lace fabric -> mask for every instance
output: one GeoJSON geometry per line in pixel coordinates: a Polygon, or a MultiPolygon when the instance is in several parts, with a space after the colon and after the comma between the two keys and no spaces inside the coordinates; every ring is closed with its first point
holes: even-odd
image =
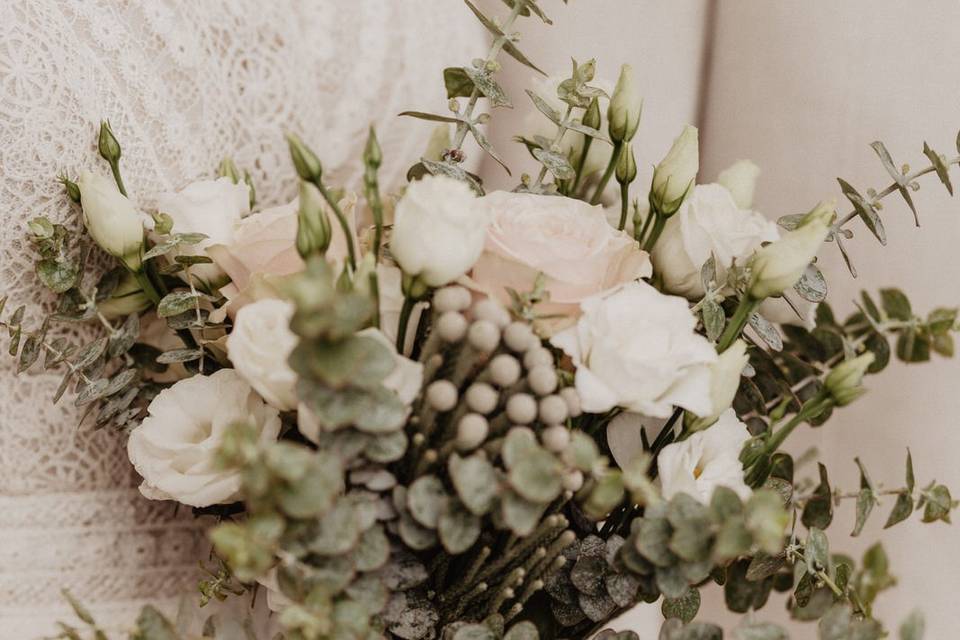
{"type": "MultiPolygon", "coordinates": [[[[64,196],[57,174],[75,175],[82,168],[99,167],[95,137],[99,120],[108,117],[123,146],[122,170],[129,192],[147,210],[156,194],[210,174],[225,154],[251,171],[260,203],[275,204],[291,198],[297,188],[282,133],[297,132],[320,153],[332,184],[357,187],[361,170],[359,160],[369,123],[376,123],[385,158],[382,183],[397,186],[426,139],[427,125],[393,117],[405,107],[444,109],[440,70],[482,53],[485,38],[459,4],[444,0],[391,1],[381,0],[203,0],[6,0],[0,4],[0,293],[9,295],[7,310],[27,304],[26,323],[35,325],[51,307],[33,271],[33,256],[23,237],[25,223],[38,214],[79,229],[77,210],[64,196]]],[[[55,621],[70,619],[59,591],[68,587],[109,630],[124,631],[143,602],[173,603],[200,578],[195,563],[205,555],[203,524],[170,503],[148,502],[137,494],[122,435],[80,424],[81,413],[66,398],[55,406],[50,403],[60,376],[35,370],[15,378],[11,358],[0,358],[0,639],[32,638],[53,632],[55,621]]],[[[79,341],[93,334],[91,327],[69,326],[62,330],[79,341]]]]}

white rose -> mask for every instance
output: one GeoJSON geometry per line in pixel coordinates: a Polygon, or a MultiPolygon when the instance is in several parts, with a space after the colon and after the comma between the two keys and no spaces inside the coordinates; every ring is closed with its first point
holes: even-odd
{"type": "Polygon", "coordinates": [[[723,413],[715,424],[707,429],[694,434],[683,441],[666,446],[659,454],[657,460],[663,496],[667,500],[679,493],[686,493],[706,504],[710,501],[714,490],[721,486],[734,490],[744,501],[751,495],[751,489],[745,484],[743,469],[739,456],[744,444],[750,437],[747,427],[737,418],[734,410],[730,409],[723,413]]]}
{"type": "Polygon", "coordinates": [[[697,322],[683,298],[664,295],[648,284],[641,281],[628,284],[608,295],[590,298],[582,304],[583,313],[576,325],[554,336],[550,341],[570,356],[577,368],[575,381],[585,412],[601,413],[618,406],[653,417],[667,417],[675,405],[699,414],[708,413],[711,409],[709,365],[718,359],[712,344],[695,332],[697,322]]]}
{"type": "Polygon", "coordinates": [[[742,209],[748,209],[752,207],[756,183],[760,173],[760,168],[750,160],[740,160],[718,174],[717,183],[729,190],[738,207],[742,209]]]}
{"type": "Polygon", "coordinates": [[[462,182],[441,176],[428,176],[411,184],[397,206],[389,250],[406,275],[417,276],[426,285],[436,287],[444,285],[462,276],[473,266],[483,249],[489,219],[475,204],[476,198],[469,186],[462,182]]]}
{"type": "MultiPolygon", "coordinates": [[[[398,354],[393,341],[376,328],[368,328],[355,335],[376,340],[389,349],[395,358],[395,368],[383,379],[382,384],[389,390],[394,392],[405,406],[409,409],[421,390],[423,379],[423,367],[422,363],[412,360],[398,354]]],[[[305,404],[301,403],[298,409],[298,427],[301,433],[312,442],[318,443],[322,427],[318,418],[305,404]]]]}
{"type": "Polygon", "coordinates": [[[266,298],[244,306],[237,313],[232,331],[226,341],[228,356],[238,374],[270,404],[284,412],[297,407],[297,375],[286,361],[299,341],[289,326],[295,307],[286,300],[266,298]]]}
{"type": "MultiPolygon", "coordinates": [[[[207,246],[218,244],[228,244],[233,239],[235,226],[249,211],[249,187],[244,183],[235,183],[229,178],[223,177],[218,179],[193,182],[177,193],[163,193],[158,198],[158,210],[173,218],[173,233],[202,233],[209,237],[195,245],[185,245],[172,255],[186,254],[205,255],[207,246]]],[[[190,267],[192,275],[214,285],[224,280],[224,271],[215,264],[198,264],[190,267]]]]}
{"type": "Polygon", "coordinates": [[[142,217],[131,201],[120,192],[113,180],[84,170],[77,183],[80,192],[84,224],[93,239],[103,250],[122,261],[132,272],[140,269],[144,230],[142,217]]]}
{"type": "Polygon", "coordinates": [[[713,254],[716,259],[718,282],[723,282],[727,270],[734,262],[743,263],[764,243],[779,239],[778,227],[759,213],[739,209],[727,189],[717,184],[696,185],[675,214],[669,218],[662,234],[653,249],[652,255],[655,271],[663,278],[664,286],[668,291],[696,300],[705,294],[700,277],[700,268],[713,254]]]}
{"type": "Polygon", "coordinates": [[[146,498],[161,500],[172,499],[190,506],[202,507],[235,501],[241,485],[240,472],[218,468],[215,455],[227,430],[235,423],[244,422],[256,426],[261,443],[277,439],[281,425],[277,410],[265,404],[242,378],[232,369],[222,369],[209,376],[199,375],[183,380],[160,392],[148,407],[148,417],[130,433],[127,450],[131,462],[143,479],[140,490],[146,498]]]}

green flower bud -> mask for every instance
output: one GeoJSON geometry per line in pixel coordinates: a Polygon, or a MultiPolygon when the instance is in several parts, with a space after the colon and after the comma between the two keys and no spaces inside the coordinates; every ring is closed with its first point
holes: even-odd
{"type": "Polygon", "coordinates": [[[831,370],[824,381],[824,386],[834,400],[837,406],[847,406],[866,392],[862,385],[862,379],[866,371],[874,361],[875,357],[873,353],[869,352],[855,358],[845,361],[831,370]]]}
{"type": "Polygon", "coordinates": [[[638,130],[642,111],[643,101],[635,82],[632,67],[628,65],[623,65],[608,110],[608,129],[611,139],[615,142],[628,142],[632,140],[638,130]]]}
{"type": "Polygon", "coordinates": [[[752,276],[749,295],[757,300],[778,295],[796,284],[816,254],[828,234],[835,215],[835,207],[821,202],[814,210],[807,214],[799,226],[776,241],[756,251],[750,263],[752,276]]]}
{"type": "Polygon", "coordinates": [[[371,126],[369,130],[369,136],[363,154],[363,158],[364,164],[375,169],[380,167],[382,160],[382,151],[376,136],[375,129],[371,126]]]}
{"type": "Polygon", "coordinates": [[[676,139],[667,155],[655,169],[650,192],[651,206],[660,213],[668,216],[675,213],[693,184],[699,169],[698,129],[688,124],[676,139]]]}
{"type": "Polygon", "coordinates": [[[97,310],[109,320],[127,316],[134,313],[138,313],[145,310],[151,306],[151,301],[143,291],[135,276],[129,272],[125,272],[116,288],[108,299],[97,304],[97,310]]]}
{"type": "Polygon", "coordinates": [[[79,188],[77,184],[69,179],[65,176],[61,176],[59,179],[63,185],[68,196],[73,202],[79,204],[81,200],[81,196],[79,188]]]}
{"type": "Polygon", "coordinates": [[[598,98],[594,98],[591,102],[582,119],[582,125],[595,129],[599,129],[602,123],[602,116],[600,110],[598,98]]]}
{"type": "Polygon", "coordinates": [[[300,185],[298,217],[298,227],[296,239],[297,251],[304,260],[313,255],[324,255],[331,242],[332,232],[329,218],[326,212],[323,198],[316,186],[303,180],[300,185]]]}
{"type": "Polygon", "coordinates": [[[616,169],[616,179],[620,185],[627,185],[631,183],[636,179],[637,173],[637,168],[633,150],[631,146],[627,145],[621,154],[616,169]]]}
{"type": "Polygon", "coordinates": [[[80,176],[78,187],[80,192],[84,223],[92,238],[103,250],[119,259],[132,271],[138,271],[140,267],[143,241],[143,227],[140,214],[129,199],[120,193],[113,181],[104,177],[85,172],[80,176]]]}
{"type": "Polygon", "coordinates": [[[221,162],[218,169],[218,174],[223,177],[229,177],[235,185],[241,181],[241,175],[234,161],[229,157],[225,157],[221,162]]]}
{"type": "Polygon", "coordinates": [[[100,155],[111,164],[118,162],[121,156],[121,148],[114,134],[108,121],[102,121],[99,134],[98,147],[100,155]]]}
{"type": "Polygon", "coordinates": [[[293,134],[289,134],[287,138],[292,160],[296,170],[301,179],[310,182],[315,182],[320,180],[322,176],[322,165],[317,155],[305,145],[299,137],[293,134]]]}

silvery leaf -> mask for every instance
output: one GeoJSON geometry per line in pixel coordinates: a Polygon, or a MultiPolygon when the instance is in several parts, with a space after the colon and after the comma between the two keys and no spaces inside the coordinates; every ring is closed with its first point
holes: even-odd
{"type": "Polygon", "coordinates": [[[923,153],[931,162],[938,177],[947,189],[950,195],[953,196],[953,188],[949,173],[948,167],[944,162],[943,158],[936,152],[930,148],[928,144],[924,141],[923,153]]]}
{"type": "Polygon", "coordinates": [[[821,271],[813,263],[808,266],[799,280],[794,286],[794,290],[803,298],[809,302],[818,303],[822,302],[826,299],[828,291],[827,283],[821,271]]]}
{"type": "Polygon", "coordinates": [[[471,97],[473,93],[475,86],[468,73],[466,68],[458,67],[450,67],[443,70],[444,82],[447,92],[448,99],[460,97],[471,97]]]}
{"type": "Polygon", "coordinates": [[[542,149],[533,149],[532,153],[558,180],[566,180],[575,177],[576,173],[566,157],[559,153],[542,149]]]}
{"type": "Polygon", "coordinates": [[[468,126],[472,134],[480,147],[484,149],[509,175],[513,175],[510,170],[494,149],[486,136],[480,127],[470,122],[468,126]]]}
{"type": "Polygon", "coordinates": [[[492,107],[512,107],[512,103],[502,88],[492,77],[490,73],[478,71],[467,66],[462,69],[482,95],[489,99],[492,107]]]}
{"type": "Polygon", "coordinates": [[[547,101],[531,90],[527,89],[526,92],[529,96],[538,110],[555,124],[560,125],[562,124],[562,117],[560,113],[550,105],[547,101]]]}
{"type": "Polygon", "coordinates": [[[749,324],[757,333],[764,342],[774,351],[781,351],[783,348],[783,342],[782,337],[777,328],[759,313],[753,313],[749,318],[749,324]]]}
{"type": "MultiPolygon", "coordinates": [[[[504,38],[505,35],[501,29],[488,18],[469,0],[463,0],[486,29],[499,38],[504,38]]],[[[503,50],[509,55],[521,63],[533,69],[546,77],[547,74],[535,65],[520,52],[512,42],[506,40],[503,45],[503,50]]]]}
{"type": "Polygon", "coordinates": [[[874,141],[871,146],[877,154],[885,168],[898,186],[898,191],[904,199],[913,213],[917,227],[919,225],[918,214],[910,193],[906,177],[894,164],[893,160],[884,144],[880,141],[874,141]]]}
{"type": "Polygon", "coordinates": [[[844,194],[854,207],[855,210],[868,228],[875,236],[882,245],[886,245],[887,241],[886,233],[882,221],[877,213],[876,207],[870,203],[851,185],[842,179],[838,178],[838,181],[844,194]]]}
{"type": "Polygon", "coordinates": [[[398,114],[400,116],[406,116],[424,120],[436,122],[453,123],[458,124],[462,122],[460,118],[452,116],[441,115],[418,111],[404,111],[398,114]]]}
{"type": "Polygon", "coordinates": [[[178,349],[165,352],[161,354],[156,358],[156,362],[162,364],[167,364],[188,362],[197,360],[203,357],[203,349],[196,349],[188,348],[186,349],[178,349]]]}
{"type": "Polygon", "coordinates": [[[722,308],[716,301],[710,299],[705,301],[701,309],[701,314],[704,326],[707,336],[710,341],[716,341],[723,332],[726,322],[726,318],[722,308]]]}

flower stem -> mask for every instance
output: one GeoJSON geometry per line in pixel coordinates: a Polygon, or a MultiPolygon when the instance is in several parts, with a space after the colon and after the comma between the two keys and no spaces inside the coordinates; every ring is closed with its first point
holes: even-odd
{"type": "Polygon", "coordinates": [[[353,237],[350,231],[350,227],[346,217],[336,201],[324,185],[320,178],[313,181],[319,191],[333,211],[340,225],[344,235],[348,251],[348,260],[352,272],[356,272],[356,251],[353,241],[353,237]]]}
{"type": "Polygon", "coordinates": [[[403,304],[400,312],[396,342],[396,347],[398,354],[403,355],[404,351],[409,320],[413,309],[417,301],[409,296],[405,296],[403,304]]]}
{"type": "Polygon", "coordinates": [[[740,300],[738,306],[720,338],[717,347],[717,352],[722,353],[733,344],[734,341],[738,338],[748,321],[750,316],[758,305],[760,301],[755,299],[746,293],[740,300]]]}
{"type": "Polygon", "coordinates": [[[585,168],[587,159],[593,140],[593,138],[589,136],[584,136],[584,143],[581,152],[575,180],[572,187],[569,191],[569,195],[576,197],[579,192],[581,185],[586,174],[585,168]]]}
{"type": "Polygon", "coordinates": [[[623,231],[626,225],[627,217],[629,206],[629,184],[621,184],[620,187],[621,213],[618,228],[618,230],[623,231]]]}
{"type": "Polygon", "coordinates": [[[614,173],[625,145],[621,142],[615,142],[610,161],[590,201],[591,206],[598,204],[601,200],[606,187],[614,173]]]}
{"type": "Polygon", "coordinates": [[[650,217],[656,218],[655,219],[649,235],[644,242],[643,249],[648,252],[652,250],[657,241],[664,230],[667,218],[659,213],[651,212],[650,217]]]}

